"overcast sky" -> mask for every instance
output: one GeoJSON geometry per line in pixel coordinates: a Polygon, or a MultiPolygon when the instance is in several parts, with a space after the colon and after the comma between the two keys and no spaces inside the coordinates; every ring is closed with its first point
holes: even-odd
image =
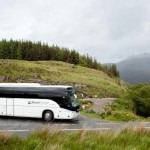
{"type": "Polygon", "coordinates": [[[4,38],[9,39],[20,39],[46,42],[50,45],[55,44],[62,47],[66,47],[70,49],[74,49],[78,51],[82,54],[88,54],[96,58],[99,62],[104,63],[117,62],[126,58],[132,55],[143,53],[150,53],[150,0],[0,0],[0,39],[4,38]]]}

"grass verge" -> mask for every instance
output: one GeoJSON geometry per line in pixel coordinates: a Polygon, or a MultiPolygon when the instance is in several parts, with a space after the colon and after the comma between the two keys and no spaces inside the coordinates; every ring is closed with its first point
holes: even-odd
{"type": "Polygon", "coordinates": [[[105,119],[109,120],[122,121],[129,121],[142,120],[145,118],[136,115],[133,111],[132,107],[133,105],[131,101],[125,98],[119,98],[114,101],[113,102],[111,106],[105,108],[106,110],[106,112],[105,119]]]}
{"type": "Polygon", "coordinates": [[[97,149],[104,150],[112,150],[112,149],[116,150],[120,150],[124,149],[129,150],[129,149],[140,150],[148,150],[150,146],[150,140],[149,142],[150,134],[150,130],[147,130],[142,128],[130,129],[126,128],[118,132],[109,131],[105,132],[93,132],[82,130],[84,131],[76,132],[70,132],[72,133],[57,131],[51,131],[47,129],[42,129],[35,132],[28,136],[27,138],[23,139],[8,135],[7,133],[0,133],[0,149],[5,150],[9,150],[13,149],[18,150],[22,149],[27,150],[80,150],[99,150],[97,149]]]}
{"type": "Polygon", "coordinates": [[[144,121],[149,120],[145,118],[137,115],[133,112],[133,110],[132,106],[133,106],[132,102],[125,98],[119,98],[115,100],[114,100],[111,105],[107,105],[104,109],[103,107],[104,112],[103,114],[99,114],[93,111],[89,111],[83,110],[81,112],[82,115],[93,118],[109,120],[116,121],[129,121],[146,120],[144,121]]]}

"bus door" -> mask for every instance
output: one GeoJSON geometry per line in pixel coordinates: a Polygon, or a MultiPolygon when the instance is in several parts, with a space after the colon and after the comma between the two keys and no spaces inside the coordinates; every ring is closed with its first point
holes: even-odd
{"type": "Polygon", "coordinates": [[[9,116],[14,116],[14,99],[12,98],[7,98],[6,101],[6,115],[9,116]]]}

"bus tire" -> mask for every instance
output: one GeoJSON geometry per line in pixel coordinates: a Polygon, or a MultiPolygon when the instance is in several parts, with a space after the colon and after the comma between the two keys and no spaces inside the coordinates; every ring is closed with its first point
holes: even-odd
{"type": "Polygon", "coordinates": [[[44,121],[49,122],[53,121],[54,117],[53,112],[48,110],[49,111],[44,111],[43,113],[43,117],[44,121]]]}

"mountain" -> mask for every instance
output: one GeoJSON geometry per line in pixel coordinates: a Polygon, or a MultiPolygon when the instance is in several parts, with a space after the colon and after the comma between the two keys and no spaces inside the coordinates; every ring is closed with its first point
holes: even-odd
{"type": "Polygon", "coordinates": [[[116,64],[120,74],[120,77],[127,82],[131,83],[132,84],[136,84],[142,82],[146,82],[150,83],[150,53],[144,53],[144,54],[133,56],[116,64]]]}

